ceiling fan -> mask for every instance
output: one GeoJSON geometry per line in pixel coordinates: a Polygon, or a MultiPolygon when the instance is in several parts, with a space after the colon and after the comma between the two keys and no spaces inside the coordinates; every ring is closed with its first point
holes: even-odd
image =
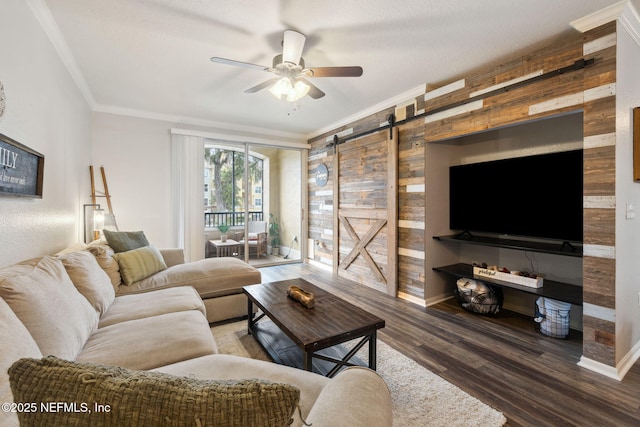
{"type": "Polygon", "coordinates": [[[305,68],[305,62],[301,55],[303,50],[306,38],[303,34],[292,30],[285,30],[282,44],[283,48],[282,54],[275,56],[271,67],[216,57],[211,58],[212,62],[269,72],[278,76],[245,90],[245,93],[254,93],[267,88],[276,98],[284,98],[289,101],[295,101],[307,95],[314,99],[318,99],[325,96],[324,92],[307,80],[307,78],[324,77],[358,77],[362,75],[363,71],[362,67],[358,66],[324,67],[305,68]]]}

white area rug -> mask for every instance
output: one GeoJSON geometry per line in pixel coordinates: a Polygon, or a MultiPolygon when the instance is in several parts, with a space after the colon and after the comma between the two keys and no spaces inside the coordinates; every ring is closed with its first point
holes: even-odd
{"type": "MultiPolygon", "coordinates": [[[[421,366],[378,339],[378,357],[377,370],[392,391],[394,427],[458,426],[463,427],[486,427],[501,426],[506,423],[506,419],[502,414],[421,366]]],[[[211,328],[220,353],[232,354],[264,360],[270,360],[261,347],[246,331],[247,327],[246,321],[240,321],[211,328]]]]}

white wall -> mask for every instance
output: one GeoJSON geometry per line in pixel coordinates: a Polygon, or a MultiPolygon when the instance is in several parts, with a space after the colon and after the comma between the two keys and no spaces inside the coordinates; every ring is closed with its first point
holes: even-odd
{"type": "Polygon", "coordinates": [[[279,182],[282,183],[279,189],[280,197],[279,215],[281,244],[280,255],[287,255],[290,246],[292,249],[289,259],[295,259],[299,258],[301,235],[301,211],[302,159],[300,150],[280,150],[279,155],[280,159],[279,182]],[[296,236],[298,243],[291,241],[296,236]]]}
{"type": "Polygon", "coordinates": [[[25,0],[3,0],[0,5],[0,79],[5,89],[7,104],[5,113],[0,119],[0,132],[43,154],[45,159],[43,199],[35,199],[0,196],[0,234],[2,241],[0,248],[0,267],[31,257],[53,253],[77,241],[82,241],[82,204],[86,203],[85,196],[89,194],[89,167],[91,151],[91,111],[25,0]]]}
{"type": "MultiPolygon", "coordinates": [[[[448,174],[450,165],[465,164],[553,152],[581,149],[583,145],[583,114],[571,114],[560,117],[538,121],[467,136],[446,142],[426,144],[427,211],[426,232],[427,258],[425,299],[429,303],[434,302],[450,289],[444,285],[441,273],[431,273],[432,266],[463,262],[486,262],[490,265],[505,266],[514,270],[533,270],[542,274],[548,279],[578,285],[582,285],[582,259],[578,258],[450,242],[444,243],[428,239],[433,235],[450,235],[449,224],[448,174]]],[[[536,296],[504,288],[505,299],[504,308],[527,315],[533,315],[536,296]]],[[[571,328],[582,330],[582,309],[578,306],[571,306],[571,328]]],[[[482,206],[469,206],[470,209],[482,209],[482,206]]],[[[485,189],[489,195],[492,189],[485,189]]]]}
{"type": "MultiPolygon", "coordinates": [[[[128,117],[103,113],[95,113],[93,129],[93,163],[95,171],[99,171],[100,166],[104,167],[114,214],[119,229],[123,231],[133,231],[142,230],[152,244],[158,247],[174,247],[174,238],[173,209],[171,205],[170,157],[171,149],[171,139],[170,130],[175,123],[128,117]]],[[[102,181],[97,173],[96,187],[102,191],[102,181]]]]}
{"type": "MultiPolygon", "coordinates": [[[[640,183],[633,182],[633,160],[632,108],[640,106],[640,87],[637,82],[640,75],[640,47],[637,39],[633,40],[619,24],[618,37],[616,100],[616,245],[615,251],[616,261],[616,308],[615,312],[616,332],[616,362],[619,363],[636,346],[640,345],[640,308],[639,304],[640,282],[640,270],[638,266],[640,259],[640,183]],[[633,219],[625,219],[626,203],[632,203],[636,208],[637,216],[633,219]]],[[[636,353],[640,352],[637,348],[636,353]]]]}

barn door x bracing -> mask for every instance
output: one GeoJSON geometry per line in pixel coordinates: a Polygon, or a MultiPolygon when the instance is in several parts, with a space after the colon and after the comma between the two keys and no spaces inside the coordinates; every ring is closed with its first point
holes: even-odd
{"type": "Polygon", "coordinates": [[[395,296],[397,292],[397,226],[398,204],[397,192],[398,172],[398,129],[393,127],[390,138],[389,132],[382,131],[336,146],[333,168],[335,176],[334,199],[334,241],[333,266],[336,274],[395,296]]]}

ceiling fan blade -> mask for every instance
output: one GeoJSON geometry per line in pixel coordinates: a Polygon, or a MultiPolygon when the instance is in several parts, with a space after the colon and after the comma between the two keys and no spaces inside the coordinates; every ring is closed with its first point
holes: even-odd
{"type": "Polygon", "coordinates": [[[293,64],[298,65],[304,46],[306,38],[303,34],[292,30],[287,30],[284,32],[283,47],[283,62],[288,62],[293,64]]]}
{"type": "Polygon", "coordinates": [[[223,64],[228,65],[240,67],[254,69],[262,71],[268,71],[270,67],[267,67],[260,65],[232,60],[224,58],[216,57],[211,57],[211,61],[215,63],[223,64]]]}
{"type": "Polygon", "coordinates": [[[244,91],[246,93],[255,93],[271,86],[281,79],[281,77],[276,77],[278,78],[271,79],[261,83],[244,91]]]}
{"type": "Polygon", "coordinates": [[[303,82],[309,86],[309,91],[307,95],[314,99],[318,99],[324,97],[325,93],[307,80],[303,78],[299,78],[298,80],[303,82]]]}
{"type": "Polygon", "coordinates": [[[358,77],[362,75],[363,71],[362,67],[358,66],[345,66],[341,67],[318,67],[310,68],[304,73],[309,77],[358,77]]]}

